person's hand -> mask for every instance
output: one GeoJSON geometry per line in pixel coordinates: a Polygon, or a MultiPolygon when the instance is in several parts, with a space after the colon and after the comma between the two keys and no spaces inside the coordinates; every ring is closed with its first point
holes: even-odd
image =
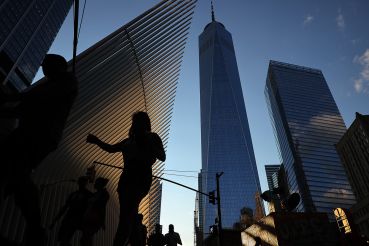
{"type": "Polygon", "coordinates": [[[93,144],[97,143],[99,139],[94,135],[92,134],[88,134],[87,139],[86,137],[86,141],[87,143],[91,143],[93,144]]]}

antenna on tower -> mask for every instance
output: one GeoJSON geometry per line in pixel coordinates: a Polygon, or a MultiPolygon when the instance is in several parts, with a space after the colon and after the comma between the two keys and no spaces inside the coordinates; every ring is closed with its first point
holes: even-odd
{"type": "Polygon", "coordinates": [[[214,9],[213,4],[213,0],[211,0],[211,9],[212,19],[213,23],[215,20],[214,9]]]}

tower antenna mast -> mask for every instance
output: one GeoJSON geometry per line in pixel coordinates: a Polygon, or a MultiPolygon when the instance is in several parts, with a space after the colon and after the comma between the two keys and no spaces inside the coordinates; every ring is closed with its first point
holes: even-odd
{"type": "Polygon", "coordinates": [[[211,11],[212,19],[213,23],[215,20],[214,9],[213,4],[213,0],[211,0],[211,11]]]}

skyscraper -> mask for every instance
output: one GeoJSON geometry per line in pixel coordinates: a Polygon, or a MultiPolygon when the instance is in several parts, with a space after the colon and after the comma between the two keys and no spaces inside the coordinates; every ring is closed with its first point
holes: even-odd
{"type": "Polygon", "coordinates": [[[49,49],[67,14],[74,0],[51,0],[47,1],[43,0],[3,0],[0,5],[0,93],[4,92],[8,89],[13,90],[21,90],[30,85],[45,55],[49,49]]]}
{"type": "Polygon", "coordinates": [[[278,172],[280,168],[281,165],[265,165],[266,176],[268,184],[268,186],[269,190],[273,190],[273,189],[278,187],[278,172]]]}
{"type": "MultiPolygon", "coordinates": [[[[42,219],[44,225],[48,226],[66,199],[68,194],[78,188],[71,180],[85,174],[87,168],[94,165],[94,161],[122,167],[122,154],[109,154],[85,142],[88,133],[97,134],[104,142],[115,143],[127,137],[131,124],[131,114],[139,110],[147,112],[151,119],[152,131],[158,133],[166,148],[168,140],[172,113],[182,58],[195,6],[197,0],[163,0],[155,6],[95,44],[77,56],[76,75],[79,80],[79,94],[72,109],[65,129],[63,138],[56,151],[49,155],[35,172],[34,179],[42,187],[41,191],[42,219]]],[[[119,216],[119,203],[116,191],[119,177],[122,171],[118,169],[96,165],[97,176],[107,177],[110,181],[107,186],[110,196],[106,213],[106,230],[100,231],[95,238],[95,245],[111,245],[115,234],[119,216]]],[[[160,213],[162,185],[160,180],[154,179],[149,193],[140,204],[139,212],[145,216],[143,222],[151,233],[155,223],[160,223],[160,213]]],[[[17,240],[21,239],[23,224],[18,213],[14,212],[14,207],[9,200],[0,209],[0,229],[2,233],[17,240]]],[[[157,161],[153,166],[153,174],[160,177],[164,168],[164,163],[157,161]]],[[[49,245],[56,245],[56,231],[52,230],[49,235],[49,245]]],[[[78,245],[78,241],[75,237],[72,245],[78,245]]]]}
{"type": "Polygon", "coordinates": [[[338,207],[349,208],[355,201],[352,191],[344,170],[334,146],[346,131],[345,125],[335,102],[322,73],[320,70],[289,64],[270,60],[266,82],[265,95],[276,139],[281,161],[284,165],[290,190],[290,193],[297,192],[301,195],[301,201],[297,208],[298,211],[316,212],[326,212],[333,220],[333,209],[338,207]]]}
{"type": "Polygon", "coordinates": [[[351,185],[356,198],[357,202],[351,209],[356,224],[360,228],[361,233],[369,237],[369,115],[361,115],[360,113],[356,113],[356,118],[347,131],[339,141],[336,147],[348,176],[348,179],[351,185]]]}
{"type": "MultiPolygon", "coordinates": [[[[215,176],[217,172],[224,172],[220,179],[220,188],[222,215],[222,223],[224,228],[231,228],[235,222],[239,222],[240,210],[244,207],[248,207],[256,211],[255,194],[260,191],[260,186],[248,122],[233,44],[231,34],[227,31],[222,23],[215,21],[213,13],[212,20],[205,28],[199,37],[200,92],[201,114],[201,133],[202,165],[200,190],[207,193],[216,189],[216,181],[215,176]]],[[[199,214],[204,233],[208,232],[216,217],[216,206],[209,204],[207,197],[201,196],[200,209],[199,214]]]]}

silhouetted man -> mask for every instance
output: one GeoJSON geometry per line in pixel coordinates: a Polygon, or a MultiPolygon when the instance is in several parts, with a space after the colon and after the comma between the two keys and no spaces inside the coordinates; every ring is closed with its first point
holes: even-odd
{"type": "Polygon", "coordinates": [[[148,246],[164,246],[165,244],[165,239],[163,234],[162,233],[161,226],[160,224],[156,224],[155,227],[155,232],[152,234],[150,236],[148,240],[148,246]]]}
{"type": "Polygon", "coordinates": [[[95,180],[94,187],[97,191],[92,195],[88,201],[88,205],[87,210],[83,217],[84,217],[83,221],[81,242],[81,246],[92,246],[93,237],[101,228],[105,230],[106,206],[110,196],[106,188],[107,183],[110,180],[102,177],[100,177],[95,180]]]}
{"type": "Polygon", "coordinates": [[[71,245],[70,242],[74,234],[78,230],[82,230],[84,215],[87,209],[89,200],[92,196],[92,192],[86,188],[88,181],[88,177],[80,177],[78,180],[79,189],[69,195],[64,206],[59,211],[50,227],[52,228],[59,219],[65,214],[62,221],[58,234],[58,240],[61,246],[67,246],[71,245]]]}
{"type": "Polygon", "coordinates": [[[26,239],[27,245],[42,245],[44,242],[44,230],[41,228],[40,219],[39,193],[38,189],[31,179],[30,174],[42,161],[49,153],[56,149],[61,138],[68,115],[78,91],[77,81],[74,76],[67,72],[67,61],[61,56],[53,54],[47,54],[42,64],[42,68],[46,79],[34,84],[21,93],[8,96],[5,101],[19,102],[13,113],[19,120],[18,128],[13,131],[4,141],[0,143],[0,154],[2,171],[0,175],[0,191],[6,195],[14,194],[16,206],[19,206],[27,224],[26,231],[26,239]]]}
{"type": "Polygon", "coordinates": [[[147,233],[147,228],[143,223],[143,218],[144,218],[142,214],[138,214],[137,217],[137,224],[133,229],[130,240],[130,244],[133,246],[144,246],[146,245],[147,233]]]}
{"type": "Polygon", "coordinates": [[[169,226],[169,231],[165,236],[165,242],[167,246],[177,246],[177,244],[183,245],[182,244],[181,239],[179,234],[178,233],[174,231],[174,227],[171,223],[169,226]]]}

